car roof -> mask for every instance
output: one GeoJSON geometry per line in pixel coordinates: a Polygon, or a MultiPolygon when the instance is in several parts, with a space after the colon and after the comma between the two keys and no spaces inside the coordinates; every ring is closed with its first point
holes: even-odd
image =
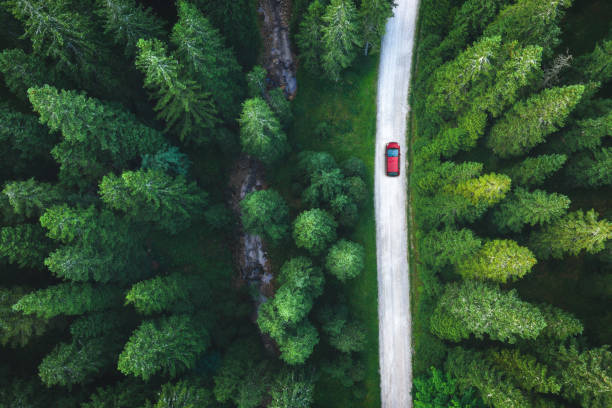
{"type": "Polygon", "coordinates": [[[389,142],[387,145],[387,149],[391,148],[395,148],[399,149],[399,144],[396,142],[389,142]]]}

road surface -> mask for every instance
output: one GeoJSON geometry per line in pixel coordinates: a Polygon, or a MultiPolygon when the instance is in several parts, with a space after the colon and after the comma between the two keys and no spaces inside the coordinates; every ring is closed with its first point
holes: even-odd
{"type": "Polygon", "coordinates": [[[408,92],[410,80],[412,53],[418,6],[418,0],[396,0],[398,5],[394,11],[394,16],[387,22],[385,35],[382,42],[378,80],[377,103],[377,120],[375,170],[375,206],[377,245],[379,340],[381,387],[382,408],[401,408],[412,407],[411,391],[412,387],[410,295],[407,232],[407,206],[406,160],[408,151],[405,137],[408,108],[408,92]],[[389,141],[397,141],[401,147],[401,177],[387,177],[385,171],[384,148],[389,141]]]}

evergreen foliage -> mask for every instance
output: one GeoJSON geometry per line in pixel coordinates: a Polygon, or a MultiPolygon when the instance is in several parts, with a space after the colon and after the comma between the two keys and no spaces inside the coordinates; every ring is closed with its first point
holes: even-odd
{"type": "Polygon", "coordinates": [[[504,171],[516,184],[526,186],[533,186],[542,184],[545,180],[561,168],[562,168],[567,159],[567,155],[557,154],[551,154],[549,155],[542,155],[535,157],[529,157],[504,171]]]}
{"type": "Polygon", "coordinates": [[[7,258],[9,263],[16,263],[20,268],[29,267],[35,268],[41,267],[50,247],[49,243],[45,238],[43,230],[38,225],[26,224],[22,224],[14,227],[4,227],[0,229],[0,258],[7,258]]]}
{"type": "Polygon", "coordinates": [[[513,281],[522,278],[525,274],[529,273],[536,262],[535,258],[529,249],[519,246],[516,242],[509,240],[493,240],[485,243],[472,257],[466,259],[458,265],[457,272],[467,279],[490,280],[498,282],[505,283],[509,280],[513,281]]]}
{"type": "Polygon", "coordinates": [[[589,253],[597,253],[603,250],[605,242],[612,238],[612,223],[604,219],[598,221],[598,215],[594,210],[590,210],[585,213],[581,210],[579,210],[568,214],[554,223],[539,231],[534,232],[530,237],[529,246],[536,254],[541,259],[547,259],[551,257],[561,259],[566,252],[573,256],[577,255],[583,250],[589,253]]]}
{"type": "Polygon", "coordinates": [[[10,288],[0,288],[0,344],[4,346],[8,345],[12,347],[25,347],[31,340],[44,334],[48,327],[48,321],[45,319],[23,314],[15,311],[11,308],[22,296],[26,294],[27,290],[22,287],[14,287],[10,288]]]}
{"type": "Polygon", "coordinates": [[[331,247],[326,259],[326,267],[328,271],[342,281],[353,278],[359,275],[364,268],[364,260],[365,254],[364,249],[360,244],[345,240],[341,240],[331,247]]]}
{"type": "Polygon", "coordinates": [[[492,339],[514,344],[519,339],[535,339],[546,326],[546,321],[538,308],[519,299],[515,290],[504,292],[492,285],[475,281],[467,281],[460,284],[456,283],[448,284],[437,305],[431,319],[431,331],[441,338],[456,342],[468,338],[472,333],[479,339],[486,333],[492,339]]]}
{"type": "Polygon", "coordinates": [[[311,407],[314,400],[314,379],[310,376],[292,371],[287,370],[280,373],[272,384],[270,392],[271,400],[268,408],[307,408],[311,407]]]}
{"type": "Polygon", "coordinates": [[[325,73],[331,80],[338,81],[340,78],[340,72],[351,64],[356,56],[357,51],[357,47],[361,45],[362,41],[359,35],[358,14],[355,5],[352,0],[331,0],[327,6],[325,12],[321,18],[325,24],[322,30],[323,53],[322,60],[322,66],[325,73]]]}
{"type": "Polygon", "coordinates": [[[534,226],[542,226],[558,219],[565,214],[570,204],[569,197],[556,193],[549,194],[542,190],[535,190],[531,192],[520,187],[515,189],[510,198],[502,202],[493,214],[493,219],[495,223],[500,229],[500,231],[508,231],[519,232],[525,225],[534,226]]]}
{"type": "Polygon", "coordinates": [[[337,223],[326,211],[319,209],[313,209],[304,212],[299,215],[294,222],[293,227],[293,237],[298,247],[306,249],[315,255],[319,254],[325,250],[336,238],[336,233],[337,223]]]}
{"type": "Polygon", "coordinates": [[[362,0],[359,11],[361,24],[362,41],[364,45],[364,54],[367,56],[369,52],[377,52],[380,48],[380,44],[385,31],[386,22],[393,14],[392,8],[394,5],[392,1],[388,0],[362,0]]]}
{"type": "Polygon", "coordinates": [[[119,356],[118,370],[127,375],[132,375],[147,380],[154,375],[160,373],[174,377],[186,370],[194,367],[196,359],[207,347],[209,343],[208,332],[186,315],[173,315],[149,321],[145,321],[135,330],[119,356]]]}
{"type": "Polygon", "coordinates": [[[280,159],[281,156],[288,151],[287,139],[285,134],[282,130],[279,122],[270,108],[263,99],[258,97],[247,100],[243,105],[243,109],[239,119],[240,127],[240,138],[242,146],[244,152],[253,156],[266,164],[271,164],[280,159]]]}
{"type": "Polygon", "coordinates": [[[279,244],[288,236],[289,228],[289,210],[286,203],[280,194],[273,190],[262,190],[254,191],[246,195],[240,204],[242,212],[242,224],[245,230],[250,233],[264,236],[270,242],[275,245],[279,244]]]}
{"type": "Polygon", "coordinates": [[[296,35],[296,42],[300,50],[300,60],[308,71],[315,73],[319,71],[320,67],[319,63],[322,57],[324,50],[322,41],[323,35],[323,22],[322,18],[325,11],[324,5],[318,0],[314,0],[308,7],[308,9],[299,27],[299,31],[296,35]]]}
{"type": "Polygon", "coordinates": [[[464,392],[460,391],[457,381],[450,377],[448,373],[444,374],[439,370],[431,366],[431,375],[427,377],[416,377],[413,382],[414,388],[414,396],[413,400],[415,408],[446,408],[453,407],[470,408],[483,407],[482,403],[474,394],[474,389],[468,389],[464,392]]]}

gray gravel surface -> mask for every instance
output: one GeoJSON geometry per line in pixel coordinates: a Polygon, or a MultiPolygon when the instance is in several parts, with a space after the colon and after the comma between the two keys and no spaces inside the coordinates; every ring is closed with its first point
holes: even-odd
{"type": "Polygon", "coordinates": [[[406,173],[407,165],[406,124],[408,109],[408,92],[410,80],[412,54],[418,6],[418,0],[397,0],[394,16],[388,21],[381,49],[377,97],[377,120],[375,174],[375,206],[377,245],[379,342],[382,408],[399,408],[412,407],[411,391],[412,387],[410,298],[407,232],[407,192],[406,173]],[[392,140],[401,144],[401,177],[386,177],[384,151],[386,144],[392,140]]]}

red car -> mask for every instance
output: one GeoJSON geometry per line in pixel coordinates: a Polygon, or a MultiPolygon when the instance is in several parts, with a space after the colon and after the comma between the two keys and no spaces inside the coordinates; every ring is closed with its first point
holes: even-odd
{"type": "Polygon", "coordinates": [[[391,142],[386,145],[385,155],[386,157],[386,171],[388,176],[399,176],[400,172],[400,168],[399,164],[400,160],[400,147],[398,143],[395,142],[391,142]]]}

